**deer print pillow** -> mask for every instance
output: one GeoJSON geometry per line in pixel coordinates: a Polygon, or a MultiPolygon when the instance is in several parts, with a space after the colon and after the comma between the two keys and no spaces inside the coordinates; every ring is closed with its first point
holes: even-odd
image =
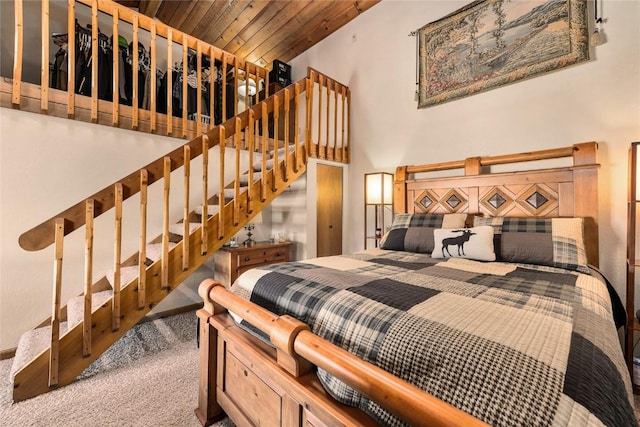
{"type": "Polygon", "coordinates": [[[430,253],[434,250],[433,230],[437,228],[457,228],[464,227],[467,214],[398,214],[394,216],[392,225],[390,229],[381,240],[381,249],[422,253],[430,253]]]}
{"type": "Polygon", "coordinates": [[[432,254],[432,258],[463,258],[484,261],[495,261],[496,258],[493,241],[494,237],[494,229],[490,226],[477,226],[479,227],[454,229],[434,229],[434,248],[432,254]]]}

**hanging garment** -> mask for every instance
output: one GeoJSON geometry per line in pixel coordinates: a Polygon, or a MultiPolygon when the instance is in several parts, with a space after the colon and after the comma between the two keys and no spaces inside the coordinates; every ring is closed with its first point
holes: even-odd
{"type": "Polygon", "coordinates": [[[67,79],[68,81],[67,67],[68,57],[66,43],[58,50],[52,63],[51,78],[50,87],[61,90],[66,91],[67,89],[67,79]]]}

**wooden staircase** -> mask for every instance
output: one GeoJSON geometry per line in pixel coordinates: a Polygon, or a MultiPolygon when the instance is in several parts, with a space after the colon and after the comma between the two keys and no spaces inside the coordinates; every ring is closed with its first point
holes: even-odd
{"type": "MultiPolygon", "coordinates": [[[[267,70],[108,0],[68,0],[64,2],[40,1],[41,52],[23,48],[25,6],[32,6],[22,0],[13,0],[15,49],[13,53],[13,78],[0,81],[0,106],[8,108],[186,139],[186,144],[99,191],[22,234],[18,244],[28,252],[53,247],[52,315],[22,337],[12,371],[15,401],[21,401],[73,382],[76,377],[183,281],[201,268],[204,262],[250,220],[306,171],[307,160],[312,157],[348,164],[350,156],[350,88],[310,68],[306,77],[275,93],[271,94],[267,70]],[[99,24],[101,15],[109,15],[112,38],[129,30],[134,44],[146,31],[150,38],[150,70],[160,63],[158,52],[164,51],[168,71],[174,61],[173,47],[181,46],[182,75],[188,75],[187,55],[195,54],[197,79],[196,99],[200,101],[204,83],[216,88],[214,72],[203,78],[201,66],[206,59],[220,71],[222,104],[216,105],[211,95],[209,112],[220,106],[225,116],[222,123],[203,123],[202,105],[198,102],[194,121],[189,119],[185,102],[180,115],[173,116],[170,100],[173,86],[168,72],[167,115],[159,112],[153,95],[148,110],[140,109],[135,101],[139,82],[133,78],[134,102],[129,106],[118,103],[118,60],[113,61],[112,99],[116,102],[99,99],[97,77],[99,24]],[[49,59],[51,10],[66,7],[68,40],[74,40],[78,18],[88,11],[91,24],[92,89],[90,97],[75,93],[73,65],[69,67],[67,90],[49,88],[48,63],[41,63],[40,86],[22,80],[22,64],[33,64],[34,57],[49,59]],[[94,276],[94,242],[100,234],[93,220],[109,212],[113,217],[113,269],[94,276]],[[237,93],[240,80],[254,79],[265,88],[252,107],[238,114],[238,102],[231,106],[235,116],[227,118],[226,87],[237,93]],[[83,292],[64,304],[61,300],[63,280],[63,258],[84,259],[83,292]],[[122,222],[129,219],[123,206],[135,194],[139,200],[139,236],[123,236],[122,222]],[[71,244],[64,246],[67,234],[84,230],[83,254],[68,255],[71,244]],[[195,163],[202,172],[199,188],[191,188],[192,168],[195,163]],[[147,214],[149,209],[162,209],[162,225],[152,223],[147,214]],[[184,196],[180,207],[169,197],[179,186],[184,196]],[[123,258],[123,239],[131,248],[137,240],[137,252],[123,258]],[[162,230],[159,236],[149,236],[147,230],[162,230]],[[196,207],[189,204],[194,198],[202,201],[196,207]],[[149,191],[160,185],[162,192],[149,191]],[[183,180],[174,179],[182,172],[183,180]]],[[[132,76],[138,76],[137,49],[133,49],[132,76]]],[[[68,64],[75,64],[75,51],[69,42],[68,64]]],[[[187,93],[187,81],[182,79],[182,94],[187,93]]],[[[151,73],[151,87],[156,87],[155,73],[151,73]]]]}
{"type": "Polygon", "coordinates": [[[342,111],[342,143],[338,135],[338,94],[348,94],[347,87],[311,69],[307,77],[278,92],[246,111],[209,130],[186,144],[21,235],[20,244],[26,250],[39,250],[52,245],[54,249],[53,315],[35,329],[26,333],[24,341],[36,341],[31,350],[18,349],[16,360],[21,366],[14,367],[14,401],[21,401],[70,383],[176,287],[192,274],[217,250],[258,213],[304,173],[309,157],[321,157],[343,162],[349,158],[345,140],[345,110],[342,111]],[[85,228],[85,292],[63,306],[60,301],[64,237],[78,228],[85,228]],[[94,282],[92,269],[93,227],[94,218],[109,211],[113,213],[115,240],[113,270],[94,282]],[[121,258],[123,201],[140,192],[140,250],[125,260],[121,258]],[[146,232],[148,187],[155,183],[163,186],[163,233],[149,241],[146,232]],[[180,168],[183,172],[183,218],[170,218],[169,194],[174,186],[170,173],[180,168]],[[200,191],[202,202],[199,206],[189,206],[191,164],[201,161],[203,173],[200,191]],[[299,134],[289,135],[290,123],[297,130],[303,111],[305,142],[300,141],[299,134]],[[219,174],[219,188],[209,188],[211,168],[219,174]],[[249,171],[240,171],[242,155],[249,157],[249,171]],[[224,179],[226,170],[233,170],[234,178],[229,184],[224,179]],[[329,103],[335,97],[334,118],[330,117],[329,103]],[[279,114],[284,114],[284,131],[278,128],[279,114]],[[235,153],[233,164],[227,166],[228,159],[229,149],[235,153]],[[318,128],[318,139],[314,142],[310,132],[318,128]],[[319,106],[314,109],[314,86],[319,106]],[[326,88],[326,111],[321,105],[326,88]],[[218,158],[210,155],[217,146],[218,158]],[[329,136],[332,123],[335,139],[329,136]]]}

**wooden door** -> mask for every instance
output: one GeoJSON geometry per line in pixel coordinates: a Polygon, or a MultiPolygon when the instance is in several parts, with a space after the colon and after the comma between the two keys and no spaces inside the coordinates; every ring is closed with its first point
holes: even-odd
{"type": "Polygon", "coordinates": [[[317,192],[317,257],[342,254],[342,225],[343,181],[342,177],[343,171],[342,167],[319,164],[317,166],[317,180],[316,184],[317,192]]]}

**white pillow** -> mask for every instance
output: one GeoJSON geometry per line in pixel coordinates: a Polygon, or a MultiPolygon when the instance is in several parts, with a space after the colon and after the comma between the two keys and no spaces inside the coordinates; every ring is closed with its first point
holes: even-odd
{"type": "Polygon", "coordinates": [[[494,230],[492,226],[478,226],[478,227],[459,229],[434,229],[434,249],[432,253],[432,258],[450,258],[450,257],[470,259],[484,261],[495,261],[496,257],[494,249],[494,230]]]}

